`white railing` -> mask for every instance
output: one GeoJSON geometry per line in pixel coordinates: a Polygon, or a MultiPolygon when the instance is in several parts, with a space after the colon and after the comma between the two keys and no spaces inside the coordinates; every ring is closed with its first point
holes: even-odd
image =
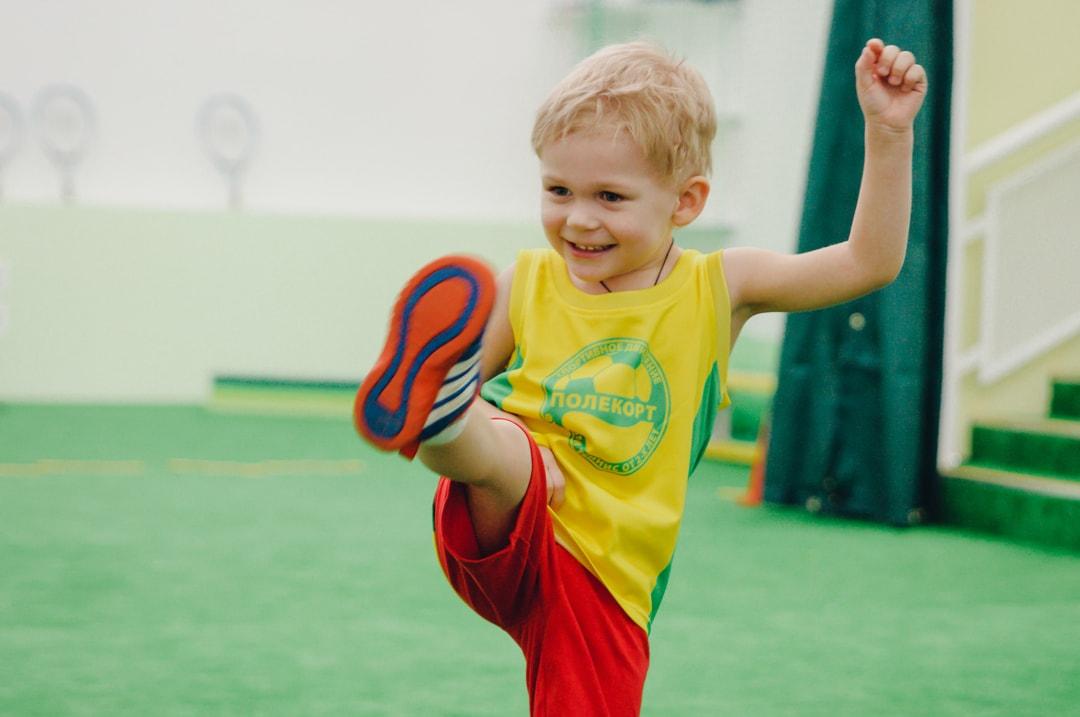
{"type": "Polygon", "coordinates": [[[949,222],[951,237],[948,255],[944,367],[938,464],[945,470],[961,464],[964,426],[959,426],[961,381],[974,371],[981,385],[997,381],[1080,332],[1080,281],[1076,278],[1080,260],[1080,144],[1058,149],[988,188],[984,213],[968,218],[969,182],[973,176],[1032,146],[1036,141],[1080,119],[1080,92],[968,152],[964,153],[971,32],[971,0],[960,0],[955,7],[955,44],[949,222]],[[983,241],[978,337],[973,346],[964,348],[965,255],[973,242],[983,241]]]}
{"type": "Polygon", "coordinates": [[[979,342],[960,358],[963,365],[976,365],[980,384],[995,383],[1080,332],[1080,158],[1080,144],[1074,144],[996,184],[987,194],[983,260],[979,342]]]}

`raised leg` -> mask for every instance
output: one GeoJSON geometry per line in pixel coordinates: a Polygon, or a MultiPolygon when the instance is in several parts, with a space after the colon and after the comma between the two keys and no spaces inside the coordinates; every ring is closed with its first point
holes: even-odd
{"type": "Polygon", "coordinates": [[[433,471],[467,485],[469,504],[481,549],[487,552],[498,549],[505,541],[531,474],[531,455],[528,440],[519,428],[504,420],[490,420],[497,411],[478,399],[480,341],[493,303],[494,281],[487,266],[469,257],[450,256],[428,264],[409,280],[395,304],[386,343],[375,366],[360,385],[354,406],[354,422],[359,433],[379,449],[398,451],[411,458],[415,454],[433,471]]]}
{"type": "Polygon", "coordinates": [[[485,555],[505,545],[522,499],[527,489],[532,470],[531,450],[528,441],[521,429],[508,420],[493,417],[494,410],[478,398],[464,418],[465,424],[461,433],[450,443],[435,445],[422,443],[417,457],[432,471],[466,485],[469,508],[480,549],[485,555]]]}

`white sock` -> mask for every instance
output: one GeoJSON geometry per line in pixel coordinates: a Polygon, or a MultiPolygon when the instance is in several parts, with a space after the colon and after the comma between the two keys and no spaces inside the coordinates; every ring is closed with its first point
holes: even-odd
{"type": "Polygon", "coordinates": [[[466,353],[447,374],[447,378],[436,397],[433,407],[426,420],[424,430],[421,434],[421,442],[433,445],[439,445],[448,443],[458,437],[464,429],[469,407],[477,394],[479,383],[480,352],[479,341],[474,349],[466,353]]]}

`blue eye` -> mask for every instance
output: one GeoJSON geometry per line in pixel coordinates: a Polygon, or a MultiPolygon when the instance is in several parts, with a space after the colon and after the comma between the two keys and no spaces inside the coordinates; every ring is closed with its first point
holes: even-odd
{"type": "Polygon", "coordinates": [[[621,201],[625,198],[615,192],[607,191],[601,191],[598,195],[602,201],[612,203],[616,203],[621,201]]]}
{"type": "Polygon", "coordinates": [[[553,186],[549,187],[547,191],[553,195],[558,197],[562,197],[569,196],[570,192],[567,188],[560,186],[553,186]]]}

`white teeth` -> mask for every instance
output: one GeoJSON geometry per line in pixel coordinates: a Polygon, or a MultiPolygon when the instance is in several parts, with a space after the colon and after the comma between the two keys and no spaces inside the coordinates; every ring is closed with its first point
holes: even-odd
{"type": "Polygon", "coordinates": [[[608,246],[588,246],[576,244],[571,242],[574,247],[579,250],[589,252],[599,252],[604,250],[608,248],[608,246]]]}

